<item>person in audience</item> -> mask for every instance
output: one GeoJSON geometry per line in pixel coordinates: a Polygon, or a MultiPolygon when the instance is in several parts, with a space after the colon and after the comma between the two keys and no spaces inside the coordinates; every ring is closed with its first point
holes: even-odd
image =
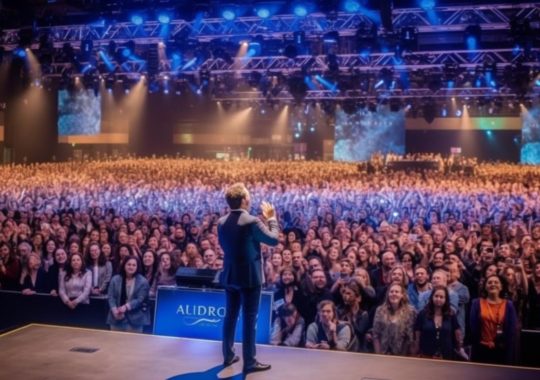
{"type": "Polygon", "coordinates": [[[109,324],[112,331],[121,331],[142,333],[145,326],[150,324],[150,313],[148,308],[149,286],[148,282],[144,276],[140,273],[141,266],[139,260],[136,256],[126,256],[120,266],[120,273],[114,276],[111,281],[108,291],[108,301],[110,309],[107,319],[107,324],[109,324]]]}
{"type": "Polygon", "coordinates": [[[317,307],[317,317],[315,321],[308,326],[306,334],[306,340],[305,347],[315,349],[335,350],[344,351],[354,349],[353,345],[354,335],[349,323],[337,320],[337,312],[335,304],[330,300],[322,300],[317,307]]]}
{"type": "Polygon", "coordinates": [[[54,255],[54,262],[47,273],[48,288],[50,289],[50,294],[54,296],[58,296],[59,288],[59,280],[65,276],[65,271],[66,265],[68,258],[67,254],[64,248],[56,248],[54,255]]]}
{"type": "Polygon", "coordinates": [[[78,241],[72,241],[69,245],[69,254],[70,256],[73,254],[77,253],[81,253],[80,245],[78,241]]]}
{"type": "Polygon", "coordinates": [[[315,321],[315,317],[317,316],[317,305],[319,305],[322,300],[333,300],[332,294],[327,287],[327,279],[323,269],[319,269],[313,271],[306,280],[302,289],[298,293],[298,300],[296,303],[300,313],[308,326],[315,321]]]}
{"type": "Polygon", "coordinates": [[[481,298],[473,300],[470,312],[470,330],[472,346],[471,359],[478,362],[500,364],[512,364],[515,360],[514,356],[516,349],[514,342],[518,333],[517,326],[517,314],[511,301],[503,298],[503,281],[499,275],[495,274],[491,274],[486,278],[483,286],[481,298]]]}
{"type": "Polygon", "coordinates": [[[518,265],[515,266],[506,264],[501,273],[502,278],[506,281],[506,298],[512,301],[518,317],[518,325],[521,330],[522,325],[521,322],[525,313],[526,302],[528,291],[528,285],[527,276],[523,265],[523,261],[520,260],[518,265]]]}
{"type": "Polygon", "coordinates": [[[88,304],[92,286],[92,274],[86,267],[82,255],[79,253],[72,253],[69,258],[65,269],[65,273],[63,277],[59,279],[59,295],[63,303],[69,308],[75,310],[79,304],[88,304]]]}
{"type": "Polygon", "coordinates": [[[410,303],[418,312],[422,310],[419,304],[419,299],[424,295],[422,294],[427,293],[431,290],[432,286],[429,280],[429,276],[427,268],[419,264],[415,269],[414,274],[414,281],[408,285],[407,294],[408,292],[408,298],[410,303]]]}
{"type": "Polygon", "coordinates": [[[413,307],[409,305],[406,291],[402,284],[398,283],[392,283],[388,288],[384,303],[376,309],[374,318],[372,331],[374,350],[378,354],[401,355],[406,356],[412,353],[414,341],[414,334],[413,329],[416,316],[416,312],[413,307]]]}
{"type": "Polygon", "coordinates": [[[280,306],[277,313],[278,317],[274,320],[271,333],[270,344],[275,345],[294,347],[299,347],[303,346],[305,323],[303,319],[298,312],[295,305],[291,303],[285,303],[280,306]]]}
{"type": "Polygon", "coordinates": [[[353,349],[357,351],[365,351],[365,337],[370,325],[369,316],[367,311],[362,304],[362,297],[361,286],[354,280],[349,280],[348,282],[341,286],[340,290],[343,306],[337,308],[338,320],[349,322],[353,329],[353,333],[356,340],[357,347],[353,349]]]}
{"type": "Polygon", "coordinates": [[[264,268],[265,272],[266,286],[267,289],[272,289],[276,287],[279,282],[280,278],[280,274],[283,267],[283,262],[282,258],[281,253],[277,252],[272,252],[270,259],[266,261],[266,264],[264,268]]]}
{"type": "Polygon", "coordinates": [[[56,243],[54,239],[49,239],[44,246],[43,255],[42,254],[43,267],[46,272],[48,272],[51,265],[53,265],[54,261],[54,251],[55,253],[57,247],[56,243]]]}
{"type": "Polygon", "coordinates": [[[109,243],[105,243],[101,245],[101,250],[106,259],[106,260],[111,262],[111,265],[113,262],[113,258],[111,254],[112,252],[112,248],[110,244],[109,243]]]}
{"type": "MultiPolygon", "coordinates": [[[[432,274],[431,281],[432,286],[442,286],[447,287],[448,285],[449,275],[447,271],[443,269],[438,269],[432,274]]],[[[455,292],[453,290],[449,290],[449,296],[450,306],[455,314],[459,311],[459,295],[455,292]]],[[[419,298],[418,304],[421,311],[428,302],[431,295],[431,290],[422,294],[419,298]]]]}
{"type": "Polygon", "coordinates": [[[42,267],[42,261],[40,255],[33,252],[29,254],[27,262],[21,273],[20,284],[20,288],[23,295],[32,295],[36,293],[48,293],[49,291],[46,272],[42,267]]]}
{"type": "Polygon", "coordinates": [[[415,277],[414,273],[415,259],[414,253],[407,251],[406,251],[401,255],[401,259],[400,261],[407,275],[408,279],[408,283],[412,282],[413,281],[415,277]]]}
{"type": "Polygon", "coordinates": [[[281,251],[282,261],[283,268],[288,267],[292,268],[292,253],[291,251],[287,249],[283,249],[282,253],[281,251]]]}
{"type": "Polygon", "coordinates": [[[463,284],[458,280],[462,277],[460,267],[456,262],[452,262],[454,263],[447,264],[448,271],[448,290],[454,292],[458,297],[458,307],[456,313],[455,312],[460,328],[461,336],[465,337],[466,319],[466,308],[470,300],[470,296],[469,289],[463,284]]]}
{"type": "Polygon", "coordinates": [[[282,305],[289,304],[294,304],[298,303],[299,291],[298,286],[294,272],[290,267],[286,267],[281,270],[280,275],[280,279],[276,287],[274,294],[274,303],[273,310],[277,312],[282,305]]]}
{"type": "Polygon", "coordinates": [[[381,266],[371,272],[371,281],[373,285],[376,290],[385,286],[389,285],[390,278],[389,273],[396,263],[396,254],[391,250],[387,250],[381,254],[381,266]]]}
{"type": "Polygon", "coordinates": [[[127,244],[120,244],[116,250],[115,253],[112,263],[113,267],[113,271],[114,273],[118,273],[120,269],[120,265],[126,257],[134,255],[134,254],[133,250],[131,246],[127,244]]]}
{"type": "Polygon", "coordinates": [[[159,265],[158,255],[152,250],[146,250],[143,255],[142,260],[142,275],[145,277],[149,284],[153,284],[156,277],[159,265]]]}
{"type": "MultiPolygon", "coordinates": [[[[408,277],[406,272],[404,268],[401,264],[396,264],[388,273],[389,279],[384,282],[388,283],[392,283],[396,282],[401,284],[406,290],[408,286],[408,277]]],[[[377,289],[377,304],[379,305],[383,303],[385,298],[388,287],[387,285],[383,285],[377,289]]]]}
{"type": "Polygon", "coordinates": [[[526,320],[526,327],[530,329],[540,330],[540,260],[534,265],[532,273],[528,281],[528,289],[527,306],[528,314],[526,320]]]}
{"type": "Polygon", "coordinates": [[[21,272],[21,267],[19,258],[12,252],[9,245],[5,242],[0,242],[0,289],[5,290],[20,290],[19,283],[21,272]]]}
{"type": "Polygon", "coordinates": [[[151,287],[150,292],[150,296],[152,297],[156,296],[157,292],[157,288],[160,286],[167,286],[176,285],[176,269],[172,264],[172,258],[170,253],[166,252],[162,252],[159,257],[159,264],[158,271],[156,275],[155,280],[151,287]]]}
{"type": "Polygon", "coordinates": [[[92,287],[91,296],[98,296],[107,294],[107,289],[111,279],[113,270],[111,262],[107,261],[100,248],[99,244],[96,241],[89,244],[85,262],[86,266],[90,271],[92,275],[92,287]]]}
{"type": "Polygon", "coordinates": [[[456,315],[451,310],[447,287],[438,285],[433,288],[428,304],[417,316],[414,328],[415,332],[415,352],[424,357],[450,360],[454,358],[457,352],[464,353],[463,348],[463,339],[456,315]]]}

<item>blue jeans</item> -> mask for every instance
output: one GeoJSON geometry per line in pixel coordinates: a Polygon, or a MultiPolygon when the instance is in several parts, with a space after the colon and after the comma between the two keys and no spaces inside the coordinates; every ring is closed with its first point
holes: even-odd
{"type": "Polygon", "coordinates": [[[222,345],[224,360],[229,362],[234,356],[234,350],[233,350],[236,325],[239,316],[240,306],[242,306],[242,315],[243,319],[242,332],[243,342],[242,346],[243,356],[244,368],[250,368],[255,364],[256,346],[256,325],[261,293],[261,286],[252,288],[234,288],[232,287],[226,288],[226,312],[223,327],[223,341],[222,345]]]}

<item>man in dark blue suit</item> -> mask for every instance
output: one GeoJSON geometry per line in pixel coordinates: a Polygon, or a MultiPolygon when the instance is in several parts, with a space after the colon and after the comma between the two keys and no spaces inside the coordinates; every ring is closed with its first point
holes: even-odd
{"type": "Polygon", "coordinates": [[[245,373],[268,370],[271,366],[257,361],[255,357],[256,353],[256,325],[263,279],[263,261],[260,248],[261,243],[273,246],[277,245],[279,229],[273,206],[266,202],[262,202],[261,207],[266,224],[258,218],[248,213],[251,201],[249,192],[244,185],[239,183],[231,186],[226,192],[225,197],[230,209],[229,213],[218,221],[218,235],[220,245],[224,252],[224,259],[223,270],[220,275],[220,281],[226,292],[226,312],[223,329],[223,346],[224,365],[228,366],[240,360],[235,354],[233,348],[236,324],[241,306],[243,315],[243,368],[245,373]]]}

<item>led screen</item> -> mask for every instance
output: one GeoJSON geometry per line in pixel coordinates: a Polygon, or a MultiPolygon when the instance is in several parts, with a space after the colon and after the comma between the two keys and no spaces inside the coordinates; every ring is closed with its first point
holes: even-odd
{"type": "Polygon", "coordinates": [[[386,106],[379,106],[375,112],[372,112],[367,109],[361,109],[354,113],[350,114],[345,112],[341,109],[336,110],[335,135],[334,159],[346,161],[361,161],[368,160],[375,152],[401,154],[405,154],[405,118],[404,111],[393,112],[386,106]]]}
{"type": "Polygon", "coordinates": [[[80,90],[72,91],[62,90],[58,92],[58,130],[59,136],[80,135],[95,135],[100,133],[101,123],[101,99],[100,95],[95,93],[91,88],[87,90],[80,90]]]}
{"type": "Polygon", "coordinates": [[[525,164],[540,164],[540,107],[535,107],[522,113],[522,137],[521,158],[521,162],[525,164]]]}

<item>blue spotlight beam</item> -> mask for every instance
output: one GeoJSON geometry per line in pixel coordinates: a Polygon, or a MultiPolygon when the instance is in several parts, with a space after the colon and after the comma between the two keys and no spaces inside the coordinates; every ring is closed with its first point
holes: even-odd
{"type": "Polygon", "coordinates": [[[336,83],[334,83],[319,75],[315,75],[315,79],[320,83],[327,89],[331,91],[336,92],[338,91],[338,87],[336,83]]]}

